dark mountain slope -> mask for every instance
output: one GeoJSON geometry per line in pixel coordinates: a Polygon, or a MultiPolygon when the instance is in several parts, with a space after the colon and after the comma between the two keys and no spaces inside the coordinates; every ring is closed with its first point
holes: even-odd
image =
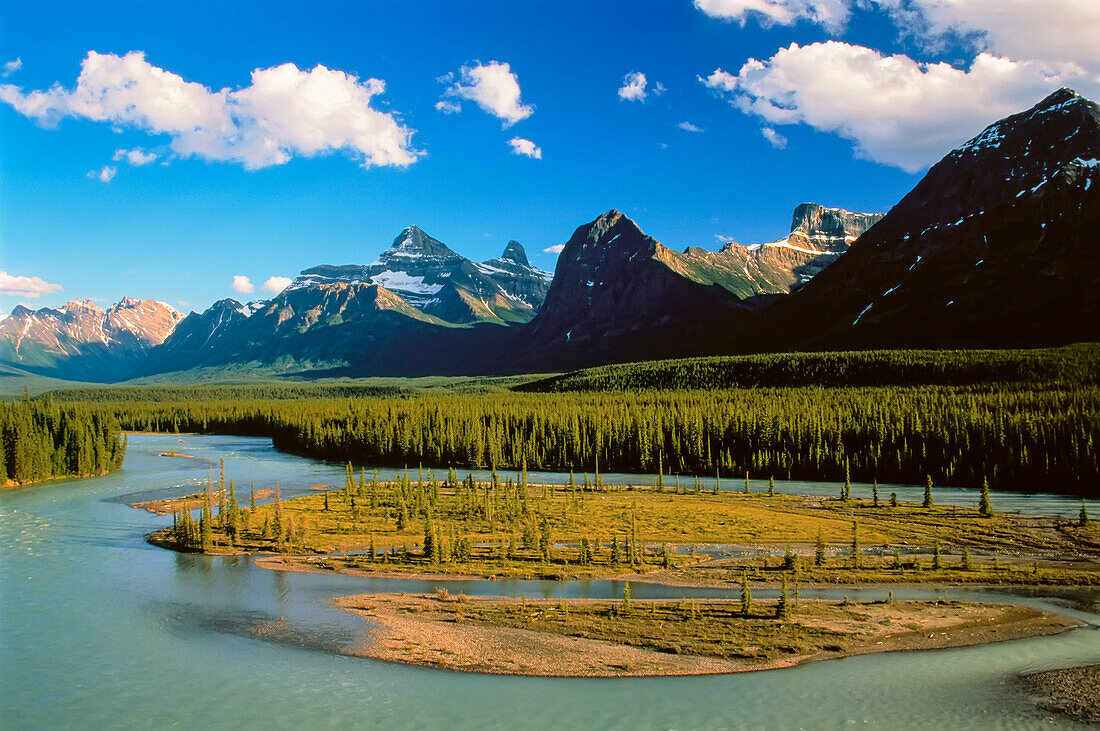
{"type": "Polygon", "coordinates": [[[1097,239],[1100,228],[1100,107],[1064,88],[1029,110],[997,122],[938,162],[908,195],[851,246],[848,252],[794,295],[774,304],[736,346],[738,350],[894,347],[905,346],[962,347],[1041,345],[1100,339],[1100,243],[1097,239]]]}

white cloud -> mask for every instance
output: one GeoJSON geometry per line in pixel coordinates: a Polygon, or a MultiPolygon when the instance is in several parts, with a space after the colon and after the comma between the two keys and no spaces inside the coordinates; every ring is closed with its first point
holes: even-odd
{"type": "Polygon", "coordinates": [[[538,159],[542,159],[542,152],[541,148],[531,141],[523,138],[515,137],[508,141],[513,153],[531,158],[538,159]]]}
{"type": "Polygon", "coordinates": [[[981,50],[1012,59],[1077,64],[1086,72],[1096,77],[1100,72],[1100,5],[1094,0],[972,0],[875,0],[876,4],[891,15],[900,28],[922,41],[935,44],[946,39],[967,39],[981,50]]]}
{"type": "Polygon", "coordinates": [[[558,244],[543,249],[543,253],[550,253],[555,255],[559,254],[564,250],[565,246],[564,244],[558,244]]]}
{"type": "Polygon", "coordinates": [[[143,166],[154,162],[157,158],[157,154],[145,151],[139,147],[131,149],[119,149],[115,151],[112,159],[117,162],[122,161],[126,161],[132,166],[143,166]]]}
{"type": "Polygon", "coordinates": [[[262,284],[262,289],[277,294],[283,290],[293,282],[292,278],[283,276],[271,276],[262,284]]]}
{"type": "MultiPolygon", "coordinates": [[[[647,89],[648,80],[645,74],[641,72],[629,72],[623,78],[622,85],[617,92],[619,98],[626,101],[644,101],[650,93],[647,89]]],[[[657,96],[664,91],[664,88],[659,82],[654,85],[652,93],[657,96]]]]}
{"type": "Polygon", "coordinates": [[[237,292],[245,294],[251,293],[255,291],[255,287],[248,276],[242,275],[233,275],[232,288],[237,292]]]}
{"type": "Polygon", "coordinates": [[[1093,0],[701,0],[694,0],[694,5],[709,16],[738,22],[743,26],[751,17],[766,25],[792,25],[800,21],[815,23],[833,32],[843,30],[854,8],[879,11],[888,15],[899,28],[926,47],[939,49],[948,41],[959,41],[980,51],[1019,61],[1040,61],[1050,63],[1073,63],[1100,85],[1100,4],[1093,0]]]}
{"type": "Polygon", "coordinates": [[[117,173],[117,167],[108,165],[107,165],[98,170],[89,171],[85,176],[91,179],[97,179],[104,183],[109,183],[114,178],[117,173]]]}
{"type": "Polygon", "coordinates": [[[17,57],[16,59],[4,63],[0,69],[0,76],[6,77],[16,72],[22,68],[22,59],[17,57]]]}
{"type": "Polygon", "coordinates": [[[85,58],[75,87],[70,91],[57,84],[45,91],[28,91],[10,84],[0,84],[0,100],[48,128],[66,117],[83,118],[170,136],[170,148],[179,156],[240,163],[249,170],[285,163],[297,155],[309,157],[343,150],[359,160],[363,166],[409,166],[422,154],[411,147],[412,130],[400,124],[394,115],[371,108],[371,100],[385,91],[384,81],[371,78],[361,81],[355,76],[319,65],[306,72],[289,63],[252,72],[250,85],[237,89],[215,91],[148,63],[143,52],[131,52],[122,56],[90,52],[85,58]]]}
{"type": "Polygon", "coordinates": [[[982,130],[990,122],[1029,107],[1053,89],[1079,78],[1074,66],[1053,67],[1032,62],[1018,62],[983,53],[965,71],[943,63],[923,64],[903,55],[884,56],[874,49],[833,41],[802,46],[793,44],[766,60],[749,59],[736,75],[719,69],[701,81],[714,90],[729,96],[730,102],[743,111],[760,117],[767,125],[802,124],[852,140],[858,156],[915,172],[937,160],[946,152],[982,130]]]}
{"type": "Polygon", "coordinates": [[[734,242],[736,238],[726,235],[720,234],[716,234],[715,237],[716,242],[720,244],[724,244],[730,242],[734,242]]]}
{"type": "Polygon", "coordinates": [[[776,149],[785,149],[787,145],[788,141],[786,137],[779,133],[773,127],[763,126],[761,129],[761,133],[766,140],[776,149]]]}
{"type": "Polygon", "coordinates": [[[447,100],[439,100],[435,105],[436,110],[448,115],[460,112],[462,109],[461,103],[447,100]]]}
{"type": "MultiPolygon", "coordinates": [[[[503,126],[508,127],[532,115],[535,107],[521,103],[521,90],[517,76],[506,62],[492,61],[488,63],[461,67],[461,81],[451,85],[443,93],[443,97],[452,97],[473,101],[483,110],[503,120],[503,126]]],[[[449,75],[440,79],[446,82],[453,78],[449,75]]],[[[459,111],[455,109],[446,111],[459,111]]]]}
{"type": "Polygon", "coordinates": [[[63,290],[62,285],[47,282],[40,277],[14,276],[9,274],[5,271],[0,271],[0,295],[31,298],[36,298],[44,294],[48,294],[63,290]]]}
{"type": "Polygon", "coordinates": [[[704,131],[703,129],[688,121],[682,121],[676,126],[680,129],[689,132],[695,133],[699,133],[704,131]]]}
{"type": "Polygon", "coordinates": [[[694,6],[709,16],[725,20],[738,22],[743,26],[751,16],[766,27],[774,24],[783,25],[792,25],[800,21],[809,21],[823,26],[831,30],[836,31],[844,27],[850,16],[850,0],[694,0],[694,6]]]}

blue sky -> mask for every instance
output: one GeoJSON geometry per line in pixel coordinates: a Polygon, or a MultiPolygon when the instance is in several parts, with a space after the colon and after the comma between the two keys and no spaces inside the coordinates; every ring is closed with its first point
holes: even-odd
{"type": "Polygon", "coordinates": [[[678,0],[610,2],[115,2],[107,4],[7,1],[0,6],[0,310],[58,305],[78,296],[108,305],[125,295],[160,299],[183,310],[202,309],[221,297],[262,298],[264,282],[321,263],[370,263],[406,225],[415,224],[475,261],[497,256],[510,238],[524,243],[535,265],[553,270],[556,256],[547,250],[607,208],[619,208],[667,246],[717,248],[719,236],[751,244],[784,235],[793,206],[808,200],[860,211],[885,211],[911,188],[929,164],[997,118],[1027,107],[1058,86],[1070,85],[1095,99],[1100,89],[1100,4],[1090,0],[1052,0],[1041,15],[1028,0],[1005,0],[995,12],[976,0],[678,0]],[[234,276],[248,276],[256,292],[235,292],[234,276]]]}

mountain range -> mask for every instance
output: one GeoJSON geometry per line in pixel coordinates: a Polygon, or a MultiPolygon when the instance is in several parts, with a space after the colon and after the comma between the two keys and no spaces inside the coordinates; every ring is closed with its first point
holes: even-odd
{"type": "Polygon", "coordinates": [[[475,374],[563,370],[601,363],[713,353],[854,348],[1028,346],[1100,339],[1097,232],[1100,220],[1100,107],[1064,88],[1028,110],[999,121],[948,154],[887,214],[854,213],[807,202],[795,208],[787,237],[749,246],[728,241],[718,252],[692,246],[679,253],[647,235],[630,218],[614,209],[577,228],[562,249],[553,275],[532,267],[521,244],[511,240],[499,258],[477,264],[416,227],[405,228],[372,264],[311,266],[271,300],[243,304],[229,298],[185,317],[161,302],[126,299],[107,310],[77,299],[58,310],[18,307],[0,323],[0,361],[37,374],[103,382],[194,368],[263,364],[287,371],[357,375],[475,374]]]}

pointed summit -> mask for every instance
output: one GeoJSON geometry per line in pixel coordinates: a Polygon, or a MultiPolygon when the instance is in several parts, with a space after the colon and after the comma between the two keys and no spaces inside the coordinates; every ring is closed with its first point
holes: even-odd
{"type": "Polygon", "coordinates": [[[514,240],[510,240],[506,246],[500,258],[502,260],[507,260],[526,267],[531,266],[524,248],[520,243],[514,240]]]}
{"type": "Polygon", "coordinates": [[[440,241],[432,237],[416,226],[408,226],[394,240],[390,248],[381,255],[380,259],[393,258],[417,258],[423,256],[445,258],[459,258],[457,254],[440,241]]]}

